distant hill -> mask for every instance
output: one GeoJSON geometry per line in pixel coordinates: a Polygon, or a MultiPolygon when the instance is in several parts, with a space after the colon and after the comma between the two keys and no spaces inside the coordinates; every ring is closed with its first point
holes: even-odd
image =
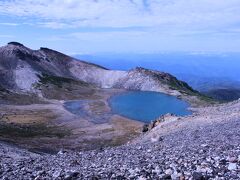
{"type": "Polygon", "coordinates": [[[240,89],[232,89],[228,88],[230,89],[214,89],[206,92],[202,92],[208,96],[212,97],[213,98],[220,101],[232,101],[236,100],[240,98],[240,89]]]}

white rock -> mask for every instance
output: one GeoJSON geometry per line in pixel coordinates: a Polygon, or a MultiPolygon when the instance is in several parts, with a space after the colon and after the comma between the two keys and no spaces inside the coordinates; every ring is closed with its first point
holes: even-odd
{"type": "Polygon", "coordinates": [[[236,170],[237,168],[237,164],[235,163],[229,163],[228,168],[228,170],[236,170]]]}
{"type": "Polygon", "coordinates": [[[201,144],[201,147],[207,147],[209,145],[207,144],[201,144]]]}
{"type": "Polygon", "coordinates": [[[145,177],[141,176],[137,179],[140,180],[147,180],[145,177]]]}
{"type": "Polygon", "coordinates": [[[171,169],[167,169],[165,172],[165,174],[171,175],[173,172],[171,169]]]}
{"type": "Polygon", "coordinates": [[[62,151],[61,149],[57,154],[59,155],[63,155],[64,153],[63,149],[62,151]]]}
{"type": "Polygon", "coordinates": [[[156,166],[154,170],[152,171],[155,172],[156,174],[160,174],[161,170],[160,170],[159,166],[156,166]]]}
{"type": "Polygon", "coordinates": [[[150,153],[151,151],[151,149],[148,149],[147,152],[150,153]]]}
{"type": "Polygon", "coordinates": [[[55,171],[53,174],[53,178],[57,178],[60,177],[61,173],[61,171],[55,171]]]}
{"type": "Polygon", "coordinates": [[[171,177],[173,180],[178,179],[179,175],[176,171],[171,175],[171,177]]]}

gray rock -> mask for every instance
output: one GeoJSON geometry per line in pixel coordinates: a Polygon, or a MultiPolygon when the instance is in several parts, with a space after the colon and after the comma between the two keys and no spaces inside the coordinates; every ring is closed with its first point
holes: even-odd
{"type": "Polygon", "coordinates": [[[193,180],[205,180],[204,175],[203,177],[202,173],[198,172],[195,172],[191,175],[193,176],[193,180]]]}
{"type": "Polygon", "coordinates": [[[80,173],[75,171],[69,171],[69,173],[68,171],[64,177],[65,180],[70,180],[77,179],[80,173]]]}

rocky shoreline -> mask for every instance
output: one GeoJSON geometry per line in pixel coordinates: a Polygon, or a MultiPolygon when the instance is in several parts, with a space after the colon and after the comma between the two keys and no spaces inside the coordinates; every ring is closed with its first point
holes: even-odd
{"type": "Polygon", "coordinates": [[[150,131],[142,135],[130,143],[121,146],[90,151],[61,151],[55,155],[50,155],[46,154],[42,155],[32,153],[5,144],[1,144],[0,149],[0,177],[3,179],[182,179],[194,179],[198,180],[205,179],[240,179],[240,174],[240,100],[227,104],[194,109],[195,113],[191,116],[176,118],[169,117],[166,121],[160,123],[150,131]]]}
{"type": "Polygon", "coordinates": [[[83,116],[71,113],[63,107],[66,101],[52,100],[48,100],[48,104],[16,105],[4,105],[0,106],[0,140],[10,142],[21,146],[27,149],[41,151],[57,152],[60,149],[85,150],[89,150],[103,147],[120,145],[125,143],[139,135],[142,129],[142,123],[111,113],[107,101],[108,98],[113,95],[121,92],[124,90],[115,90],[101,90],[97,91],[88,100],[82,99],[85,112],[88,116],[83,116]]]}

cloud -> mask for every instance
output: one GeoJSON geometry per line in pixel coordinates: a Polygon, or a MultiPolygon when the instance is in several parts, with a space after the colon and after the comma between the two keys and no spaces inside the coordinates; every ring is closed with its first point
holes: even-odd
{"type": "Polygon", "coordinates": [[[0,23],[0,25],[7,26],[18,26],[20,24],[16,23],[12,23],[4,22],[5,23],[0,23]]]}
{"type": "Polygon", "coordinates": [[[69,24],[70,23],[57,22],[51,21],[48,21],[44,22],[39,22],[38,24],[39,26],[53,29],[61,29],[70,28],[77,27],[71,23],[69,24]]]}
{"type": "Polygon", "coordinates": [[[68,34],[59,35],[55,35],[46,37],[38,38],[39,40],[50,41],[48,42],[55,41],[67,41],[72,40],[74,39],[75,41],[84,42],[88,41],[89,42],[98,42],[98,43],[110,41],[130,41],[136,39],[140,39],[148,34],[147,32],[143,31],[138,31],[134,30],[136,31],[100,31],[94,32],[95,31],[89,32],[76,32],[68,34]]]}
{"type": "Polygon", "coordinates": [[[76,38],[80,40],[86,40],[93,39],[97,41],[103,41],[111,39],[124,39],[139,38],[147,34],[146,33],[145,31],[129,31],[125,32],[121,31],[113,31],[111,32],[79,32],[73,33],[68,35],[68,37],[72,38],[76,38]]]}
{"type": "Polygon", "coordinates": [[[180,28],[188,26],[194,28],[215,27],[219,27],[240,22],[240,0],[203,0],[199,1],[193,0],[171,0],[167,1],[163,0],[103,0],[96,0],[47,0],[4,0],[0,2],[0,14],[13,15],[23,17],[33,17],[46,21],[41,24],[42,26],[50,28],[63,28],[86,27],[131,27],[138,26],[149,27],[176,26],[180,28]]]}
{"type": "Polygon", "coordinates": [[[14,36],[12,35],[8,35],[0,34],[0,38],[14,38],[14,36]]]}
{"type": "Polygon", "coordinates": [[[14,28],[3,28],[1,34],[8,34],[10,29],[19,37],[25,37],[22,39],[33,39],[37,36],[36,43],[44,43],[53,44],[58,47],[62,46],[62,50],[67,45],[75,51],[79,49],[86,51],[90,49],[94,51],[105,51],[109,49],[116,51],[128,51],[135,50],[142,51],[146,49],[150,51],[166,50],[217,50],[222,51],[235,49],[239,51],[240,7],[240,0],[20,0],[0,0],[0,26],[17,26],[18,32],[14,31],[14,28]],[[26,30],[31,33],[22,33],[26,30]],[[80,42],[85,45],[79,45],[80,42]]]}

